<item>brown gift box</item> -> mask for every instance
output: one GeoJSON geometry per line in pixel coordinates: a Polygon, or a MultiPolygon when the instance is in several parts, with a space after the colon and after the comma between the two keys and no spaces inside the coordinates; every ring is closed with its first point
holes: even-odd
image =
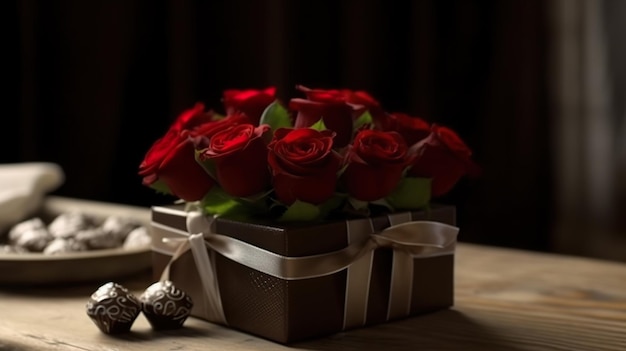
{"type": "MultiPolygon", "coordinates": [[[[282,343],[286,343],[330,334],[344,330],[447,308],[453,304],[453,275],[455,238],[446,244],[448,252],[409,259],[408,278],[393,278],[394,260],[401,255],[394,245],[375,248],[346,267],[320,276],[313,274],[309,277],[283,279],[235,261],[256,263],[249,255],[237,258],[237,250],[228,250],[222,255],[202,245],[201,251],[189,250],[189,213],[176,205],[152,208],[153,246],[153,267],[156,280],[167,276],[178,287],[190,294],[194,301],[193,316],[228,326],[282,343]],[[393,286],[398,283],[406,286],[406,309],[398,312],[397,303],[392,307],[393,286]],[[212,307],[217,296],[219,301],[217,318],[212,307]],[[201,279],[200,274],[206,275],[215,274],[211,279],[201,279]],[[214,286],[216,292],[207,292],[207,285],[214,286]],[[209,271],[204,267],[198,268],[197,264],[213,266],[209,271]],[[206,262],[197,260],[206,251],[206,262]]],[[[368,233],[348,233],[356,220],[283,225],[271,222],[247,223],[218,218],[214,222],[213,230],[218,236],[246,243],[261,254],[280,257],[313,257],[343,250],[353,242],[356,234],[366,238],[390,226],[393,215],[368,218],[369,228],[368,233]]],[[[412,221],[426,221],[455,225],[455,208],[450,206],[435,206],[426,212],[402,213],[412,221]]]]}

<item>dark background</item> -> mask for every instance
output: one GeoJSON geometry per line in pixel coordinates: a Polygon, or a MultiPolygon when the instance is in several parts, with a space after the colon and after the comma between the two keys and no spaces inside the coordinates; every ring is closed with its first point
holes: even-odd
{"type": "Polygon", "coordinates": [[[0,162],[49,161],[62,165],[67,178],[58,195],[147,206],[169,200],[142,186],[136,170],[149,146],[162,135],[179,112],[199,100],[221,111],[220,95],[225,88],[262,88],[274,84],[283,100],[297,95],[293,88],[297,83],[316,88],[343,88],[368,90],[389,111],[402,111],[455,129],[473,150],[475,160],[484,168],[480,179],[464,179],[453,192],[440,201],[458,206],[461,240],[549,251],[552,205],[549,141],[551,122],[547,91],[546,54],[548,43],[545,1],[539,0],[501,1],[357,1],[39,1],[23,1],[2,4],[9,34],[5,44],[5,108],[0,146],[0,162]]]}

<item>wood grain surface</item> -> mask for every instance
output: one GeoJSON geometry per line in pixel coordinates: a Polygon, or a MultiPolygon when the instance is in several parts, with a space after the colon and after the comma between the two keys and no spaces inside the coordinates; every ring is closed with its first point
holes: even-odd
{"type": "MultiPolygon", "coordinates": [[[[511,350],[626,351],[626,264],[463,244],[459,244],[456,258],[456,304],[452,309],[367,328],[339,333],[328,337],[285,346],[196,319],[189,319],[180,331],[154,332],[141,314],[129,334],[113,337],[101,333],[85,314],[85,305],[89,296],[100,284],[41,288],[0,287],[0,350],[288,350],[511,350]]],[[[148,274],[119,281],[139,294],[150,282],[148,274]]]]}

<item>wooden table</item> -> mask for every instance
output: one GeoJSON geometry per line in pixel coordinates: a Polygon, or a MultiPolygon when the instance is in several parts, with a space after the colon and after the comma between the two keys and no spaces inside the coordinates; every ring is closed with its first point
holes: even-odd
{"type": "MultiPolygon", "coordinates": [[[[626,350],[626,264],[462,244],[458,248],[456,264],[456,306],[452,309],[381,325],[337,334],[326,338],[294,344],[290,348],[301,350],[587,350],[626,350]]],[[[0,350],[284,350],[288,347],[192,318],[188,320],[181,331],[153,332],[141,314],[129,334],[113,337],[101,333],[85,314],[85,302],[97,286],[87,284],[83,286],[48,288],[0,288],[0,350]]],[[[120,282],[139,293],[146,287],[150,279],[147,275],[120,282]]]]}

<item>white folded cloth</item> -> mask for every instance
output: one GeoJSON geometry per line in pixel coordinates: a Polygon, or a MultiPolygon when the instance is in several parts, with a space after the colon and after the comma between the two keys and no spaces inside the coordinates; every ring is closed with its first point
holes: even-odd
{"type": "Polygon", "coordinates": [[[0,164],[0,234],[9,229],[9,227],[33,215],[41,206],[46,194],[56,189],[63,184],[65,177],[63,170],[59,165],[52,163],[35,162],[31,163],[0,164]]]}

